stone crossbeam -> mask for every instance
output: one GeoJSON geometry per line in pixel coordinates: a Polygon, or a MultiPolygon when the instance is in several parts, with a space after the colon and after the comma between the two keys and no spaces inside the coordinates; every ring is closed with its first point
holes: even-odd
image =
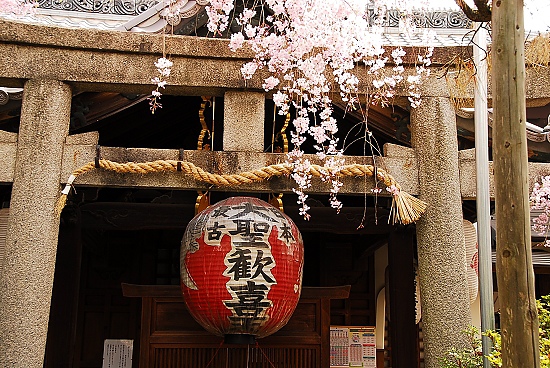
{"type": "MultiPolygon", "coordinates": [[[[239,71],[243,63],[251,59],[253,55],[249,50],[234,53],[229,50],[227,40],[202,38],[187,36],[171,36],[86,29],[74,29],[28,24],[15,21],[0,20],[0,52],[3,56],[0,60],[0,86],[21,86],[26,79],[46,78],[62,81],[71,85],[74,91],[105,91],[127,93],[150,93],[152,88],[151,79],[157,73],[153,63],[161,56],[164,43],[174,64],[171,75],[168,80],[167,94],[182,95],[213,95],[220,96],[228,89],[261,90],[262,81],[266,74],[258,73],[250,80],[244,81],[239,71]]],[[[424,96],[450,96],[440,68],[464,49],[456,47],[438,48],[434,51],[432,74],[422,85],[420,93],[424,96]]],[[[527,98],[534,101],[548,98],[546,87],[550,81],[550,70],[538,68],[536,73],[528,73],[527,98]]],[[[370,78],[366,68],[357,68],[356,73],[362,82],[359,93],[366,93],[370,78]]],[[[398,95],[407,96],[407,90],[396,91],[398,95]]]]}
{"type": "MultiPolygon", "coordinates": [[[[209,184],[197,180],[191,175],[180,172],[171,172],[140,174],[124,174],[97,169],[79,176],[74,184],[78,186],[123,187],[149,187],[186,190],[218,190],[236,192],[272,192],[289,193],[296,184],[289,177],[277,177],[266,181],[227,187],[213,187],[209,184]]],[[[183,159],[211,173],[218,174],[236,174],[261,168],[273,164],[285,163],[285,155],[268,153],[213,151],[184,151],[183,159]]],[[[61,181],[66,181],[73,171],[95,159],[97,136],[96,132],[69,136],[65,145],[61,181]]],[[[179,149],[124,148],[100,147],[100,158],[121,163],[132,162],[148,162],[158,160],[179,160],[179,149]]],[[[405,191],[418,193],[416,167],[413,157],[384,157],[377,159],[377,165],[393,175],[405,191]]],[[[371,177],[364,178],[345,177],[341,193],[349,194],[371,193],[374,183],[371,177]]],[[[330,186],[317,178],[313,178],[310,193],[330,193],[330,186]]],[[[372,164],[372,158],[363,156],[346,156],[345,163],[372,164]]],[[[312,162],[319,163],[315,155],[306,155],[312,162]]],[[[0,181],[11,181],[10,177],[6,174],[0,181]]]]}
{"type": "MultiPolygon", "coordinates": [[[[191,175],[175,172],[140,174],[122,174],[97,169],[82,175],[75,181],[75,185],[80,186],[161,188],[183,190],[211,190],[239,192],[273,192],[290,193],[296,184],[289,177],[281,177],[258,183],[242,185],[238,187],[213,187],[209,184],[194,179],[191,175]]],[[[225,174],[236,174],[274,164],[282,163],[286,160],[283,154],[245,152],[197,151],[184,151],[183,161],[188,161],[212,173],[225,174]]],[[[391,174],[406,192],[418,196],[419,191],[416,159],[411,149],[395,145],[386,145],[384,157],[377,158],[377,165],[391,174]]],[[[97,132],[69,136],[65,145],[63,163],[60,184],[64,184],[72,172],[85,164],[94,160],[96,156],[97,132]]],[[[100,147],[100,158],[122,163],[129,162],[145,162],[159,160],[178,160],[180,150],[172,149],[100,147]]],[[[459,153],[461,193],[463,199],[475,199],[476,191],[474,150],[466,150],[459,153]]],[[[0,168],[0,182],[7,183],[13,182],[17,134],[0,132],[0,152],[3,158],[3,164],[0,168]]],[[[360,178],[347,177],[341,190],[341,194],[370,194],[374,184],[372,178],[360,178]]],[[[530,163],[530,187],[544,175],[550,175],[550,163],[530,163]]],[[[324,193],[330,192],[330,186],[314,177],[309,193],[324,193]]],[[[346,164],[356,163],[372,164],[372,157],[346,156],[346,164]]],[[[307,155],[312,162],[318,161],[314,155],[307,155]]],[[[492,173],[491,175],[491,197],[493,197],[492,173]]]]}

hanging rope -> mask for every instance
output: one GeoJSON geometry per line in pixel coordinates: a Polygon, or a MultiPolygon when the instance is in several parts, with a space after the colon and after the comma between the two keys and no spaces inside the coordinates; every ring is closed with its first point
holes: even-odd
{"type": "MultiPolygon", "coordinates": [[[[197,180],[220,187],[227,186],[235,186],[268,180],[274,177],[289,176],[292,172],[292,166],[285,164],[276,164],[237,174],[213,174],[206,171],[190,162],[174,160],[159,160],[150,162],[138,163],[133,162],[119,163],[104,159],[99,159],[99,168],[120,173],[146,174],[156,172],[176,172],[180,166],[182,172],[193,176],[197,180]]],[[[371,176],[376,175],[377,179],[384,183],[393,197],[390,215],[392,223],[410,224],[417,221],[426,208],[426,203],[401,190],[399,185],[391,175],[381,168],[375,169],[373,165],[354,164],[344,165],[336,175],[354,177],[371,176]]],[[[74,171],[67,181],[56,206],[56,214],[60,214],[65,205],[67,196],[76,177],[96,168],[96,162],[90,162],[74,171]]],[[[317,177],[322,177],[332,169],[313,164],[310,171],[311,175],[317,177]]]]}
{"type": "Polygon", "coordinates": [[[224,344],[224,340],[222,340],[219,345],[214,354],[208,363],[205,368],[211,367],[210,366],[214,360],[218,353],[220,349],[223,345],[224,344]]]}
{"type": "Polygon", "coordinates": [[[270,365],[272,368],[276,368],[275,367],[273,363],[266,354],[262,348],[259,344],[260,343],[256,342],[255,347],[260,350],[260,351],[266,360],[270,365]]]}

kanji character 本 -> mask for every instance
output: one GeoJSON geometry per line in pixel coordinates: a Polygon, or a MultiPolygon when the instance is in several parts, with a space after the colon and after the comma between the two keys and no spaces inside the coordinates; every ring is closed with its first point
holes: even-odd
{"type": "Polygon", "coordinates": [[[287,243],[291,240],[294,240],[294,238],[291,231],[291,227],[286,223],[282,223],[284,224],[281,227],[282,233],[281,233],[280,237],[285,239],[287,243]]]}

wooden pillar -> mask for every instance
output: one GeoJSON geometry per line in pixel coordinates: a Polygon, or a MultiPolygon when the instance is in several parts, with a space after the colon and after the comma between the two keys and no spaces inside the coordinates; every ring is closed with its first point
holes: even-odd
{"type": "Polygon", "coordinates": [[[413,263],[414,253],[413,235],[410,229],[399,229],[390,233],[388,244],[389,285],[390,332],[392,364],[392,368],[414,368],[419,358],[417,341],[418,335],[415,320],[415,302],[414,267],[413,263]]]}
{"type": "Polygon", "coordinates": [[[417,223],[417,241],[424,338],[426,368],[440,368],[439,359],[453,347],[460,349],[468,346],[467,338],[463,332],[471,323],[470,307],[467,284],[463,222],[458,159],[458,149],[455,110],[448,98],[438,97],[424,97],[420,106],[412,110],[411,117],[412,142],[416,153],[419,173],[420,198],[427,202],[428,208],[417,223]]]}
{"type": "Polygon", "coordinates": [[[17,153],[9,216],[4,263],[0,275],[0,367],[42,368],[43,364],[49,317],[57,247],[59,220],[55,214],[54,207],[60,191],[60,176],[63,147],[69,128],[71,97],[71,88],[62,82],[50,80],[28,80],[25,85],[17,147],[17,153]]]}
{"type": "Polygon", "coordinates": [[[261,92],[239,91],[227,91],[224,96],[224,118],[223,151],[236,151],[263,152],[264,148],[264,130],[265,108],[265,94],[261,92]]]}
{"type": "Polygon", "coordinates": [[[502,356],[504,367],[540,367],[538,322],[534,288],[534,273],[532,263],[529,195],[526,126],[524,39],[523,1],[517,0],[499,1],[493,1],[492,14],[493,44],[491,49],[493,63],[492,71],[494,117],[493,126],[493,148],[495,199],[495,210],[497,225],[497,261],[496,265],[498,290],[501,309],[502,356]]]}

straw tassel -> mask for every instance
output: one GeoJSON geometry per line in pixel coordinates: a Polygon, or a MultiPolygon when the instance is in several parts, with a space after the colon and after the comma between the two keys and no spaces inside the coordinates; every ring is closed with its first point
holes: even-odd
{"type": "Polygon", "coordinates": [[[406,225],[416,222],[425,211],[427,207],[427,203],[403,191],[400,191],[392,196],[393,198],[390,213],[390,217],[392,224],[400,223],[406,225]]]}

